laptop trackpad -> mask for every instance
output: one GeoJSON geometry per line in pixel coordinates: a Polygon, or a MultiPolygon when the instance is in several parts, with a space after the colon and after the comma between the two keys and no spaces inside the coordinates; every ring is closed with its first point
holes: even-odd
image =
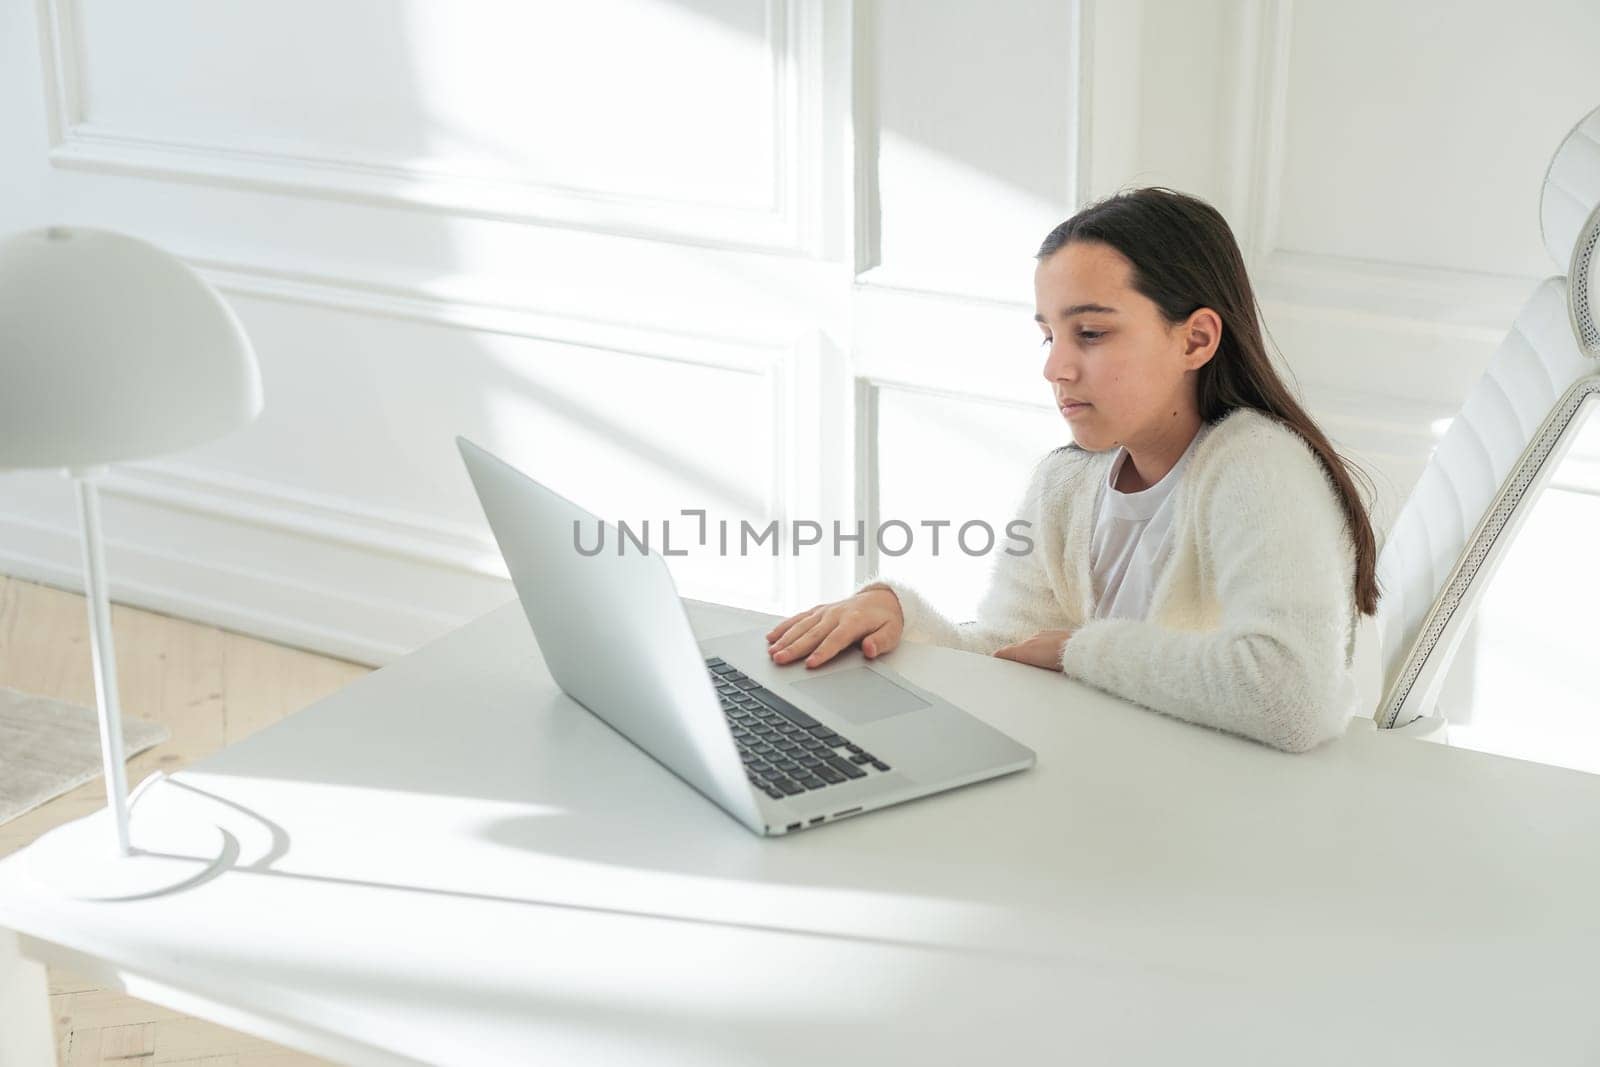
{"type": "Polygon", "coordinates": [[[792,683],[792,687],[856,724],[863,725],[932,705],[869,668],[858,667],[792,683]]]}

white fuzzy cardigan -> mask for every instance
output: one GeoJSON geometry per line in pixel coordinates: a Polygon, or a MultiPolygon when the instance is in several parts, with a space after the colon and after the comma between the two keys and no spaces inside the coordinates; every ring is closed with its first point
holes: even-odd
{"type": "Polygon", "coordinates": [[[1094,620],[1089,551],[1098,501],[1117,449],[1094,453],[1070,444],[1050,452],[1036,466],[1017,515],[1030,521],[1033,552],[1016,557],[999,550],[975,621],[954,624],[904,581],[876,575],[856,591],[883,586],[897,593],[905,618],[904,638],[985,654],[1044,630],[1073,630],[1060,659],[1064,674],[1161,712],[1299,753],[1342,733],[1359,700],[1352,668],[1358,615],[1353,590],[1354,547],[1336,491],[1316,455],[1298,434],[1262,412],[1239,408],[1221,419],[1196,448],[1174,497],[1173,552],[1155,581],[1149,618],[1094,620]]]}

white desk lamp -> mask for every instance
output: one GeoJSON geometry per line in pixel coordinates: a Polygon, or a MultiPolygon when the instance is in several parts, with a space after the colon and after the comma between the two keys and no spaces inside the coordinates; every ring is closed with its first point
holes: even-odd
{"type": "Polygon", "coordinates": [[[180,260],[145,242],[106,230],[58,226],[20,233],[0,241],[0,468],[63,468],[76,482],[109,820],[93,818],[58,829],[40,839],[35,871],[71,895],[101,899],[147,895],[192,880],[219,862],[226,842],[216,826],[141,826],[131,833],[112,631],[95,481],[109,463],[153,456],[200,444],[250,423],[263,407],[259,372],[249,340],[233,313],[209,285],[180,260]]]}

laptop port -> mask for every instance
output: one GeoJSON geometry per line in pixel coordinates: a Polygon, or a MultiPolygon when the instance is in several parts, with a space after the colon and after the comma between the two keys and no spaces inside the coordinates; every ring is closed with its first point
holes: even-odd
{"type": "Polygon", "coordinates": [[[809,820],[809,824],[813,825],[822,822],[826,816],[817,816],[819,817],[814,817],[809,820]]]}
{"type": "Polygon", "coordinates": [[[790,824],[786,827],[786,831],[794,831],[800,829],[803,823],[799,822],[795,822],[790,824]]]}
{"type": "Polygon", "coordinates": [[[835,815],[831,816],[836,819],[857,813],[862,811],[862,807],[859,806],[833,814],[835,815]]]}

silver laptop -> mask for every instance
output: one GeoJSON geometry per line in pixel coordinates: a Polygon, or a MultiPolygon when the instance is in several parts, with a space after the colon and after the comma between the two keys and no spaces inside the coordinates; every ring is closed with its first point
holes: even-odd
{"type": "Polygon", "coordinates": [[[620,553],[616,527],[605,523],[604,549],[590,556],[578,551],[577,529],[586,547],[595,544],[596,517],[464,438],[456,439],[549,671],[565,692],[751,830],[762,835],[783,835],[1033,766],[1033,751],[852,647],[818,668],[771,662],[763,629],[697,641],[663,558],[631,541],[620,553]]]}

